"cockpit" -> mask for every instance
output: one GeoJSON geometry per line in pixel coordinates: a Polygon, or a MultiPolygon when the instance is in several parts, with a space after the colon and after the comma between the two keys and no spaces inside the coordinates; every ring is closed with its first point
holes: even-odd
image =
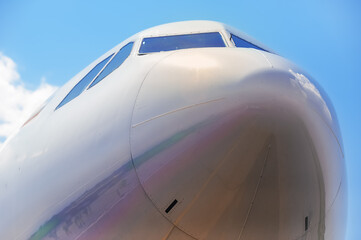
{"type": "MultiPolygon", "coordinates": [[[[227,47],[227,46],[220,32],[207,32],[205,33],[200,33],[177,35],[160,36],[154,37],[149,37],[143,38],[139,51],[140,55],[151,53],[184,49],[195,48],[200,48],[223,47],[227,47]]],[[[230,35],[230,39],[234,46],[240,48],[252,48],[264,51],[266,50],[243,39],[231,33],[230,35]]]]}
{"type": "MultiPolygon", "coordinates": [[[[134,52],[139,55],[147,55],[147,54],[185,49],[200,48],[224,48],[228,47],[239,48],[249,48],[269,52],[252,42],[246,37],[239,37],[239,34],[234,34],[226,28],[217,29],[202,29],[200,33],[200,29],[195,29],[184,31],[184,29],[175,32],[171,29],[163,29],[161,32],[157,27],[157,31],[151,30],[140,35],[136,35],[120,48],[116,48],[103,57],[90,71],[86,73],[83,77],[67,94],[54,110],[56,110],[79,96],[84,91],[91,88],[97,84],[119,67],[134,52]],[[138,45],[139,42],[140,48],[133,47],[138,45]]],[[[191,26],[187,26],[188,30],[191,26]]]]}

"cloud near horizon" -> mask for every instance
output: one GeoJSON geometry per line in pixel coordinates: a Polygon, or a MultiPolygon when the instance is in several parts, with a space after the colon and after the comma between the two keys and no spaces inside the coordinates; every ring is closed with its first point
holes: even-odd
{"type": "Polygon", "coordinates": [[[27,118],[58,88],[47,83],[46,84],[46,79],[43,77],[40,84],[37,89],[33,90],[26,89],[24,82],[21,78],[19,72],[18,74],[16,63],[9,57],[0,52],[0,149],[4,140],[8,137],[27,120],[27,118]]]}

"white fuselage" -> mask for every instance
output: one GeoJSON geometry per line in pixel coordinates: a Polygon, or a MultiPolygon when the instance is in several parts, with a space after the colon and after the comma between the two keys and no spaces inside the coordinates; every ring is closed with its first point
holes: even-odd
{"type": "Polygon", "coordinates": [[[197,21],[169,24],[144,31],[128,39],[105,54],[77,75],[58,91],[37,115],[8,140],[0,153],[0,239],[7,239],[260,239],[317,239],[338,240],[344,238],[346,203],[346,180],[341,137],[335,113],[326,95],[306,73],[287,60],[273,53],[250,48],[236,48],[229,39],[229,29],[218,23],[197,21]],[[137,54],[143,37],[188,32],[219,31],[227,46],[222,48],[195,48],[144,54],[137,54]],[[134,42],[132,52],[122,65],[93,87],[88,89],[60,108],[55,109],[73,87],[98,63],[111,53],[118,50],[130,41],[134,42]]]}

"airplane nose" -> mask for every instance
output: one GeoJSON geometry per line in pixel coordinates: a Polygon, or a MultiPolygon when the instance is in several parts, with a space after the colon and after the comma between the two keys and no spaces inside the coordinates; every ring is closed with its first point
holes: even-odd
{"type": "MultiPolygon", "coordinates": [[[[294,239],[304,234],[306,217],[314,223],[311,235],[316,237],[322,224],[327,206],[321,171],[314,148],[310,142],[312,130],[323,131],[321,136],[330,137],[329,128],[333,126],[334,116],[320,90],[292,64],[272,58],[251,49],[228,49],[193,49],[177,51],[163,59],[148,73],[139,92],[133,112],[130,138],[133,163],[139,179],[147,195],[157,209],[183,233],[197,239],[211,238],[218,239],[279,239],[287,238],[294,239]],[[301,220],[295,216],[304,216],[301,220]],[[314,120],[317,124],[309,125],[314,120]],[[256,230],[262,226],[262,231],[256,230]]],[[[173,232],[169,232],[168,239],[172,239],[173,232]]]]}

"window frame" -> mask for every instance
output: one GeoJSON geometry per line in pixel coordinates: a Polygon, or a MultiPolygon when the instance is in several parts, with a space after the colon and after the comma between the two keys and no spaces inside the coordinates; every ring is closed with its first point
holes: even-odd
{"type": "Polygon", "coordinates": [[[90,83],[86,88],[86,90],[88,90],[95,86],[100,82],[114,71],[120,67],[131,55],[133,51],[135,43],[134,41],[130,41],[122,46],[118,51],[116,51],[107,63],[101,70],[93,79],[90,83]],[[117,67],[110,72],[95,84],[93,86],[93,83],[98,77],[107,67],[117,55],[117,54],[129,44],[133,44],[132,45],[131,49],[129,53],[122,63],[117,67]]]}

